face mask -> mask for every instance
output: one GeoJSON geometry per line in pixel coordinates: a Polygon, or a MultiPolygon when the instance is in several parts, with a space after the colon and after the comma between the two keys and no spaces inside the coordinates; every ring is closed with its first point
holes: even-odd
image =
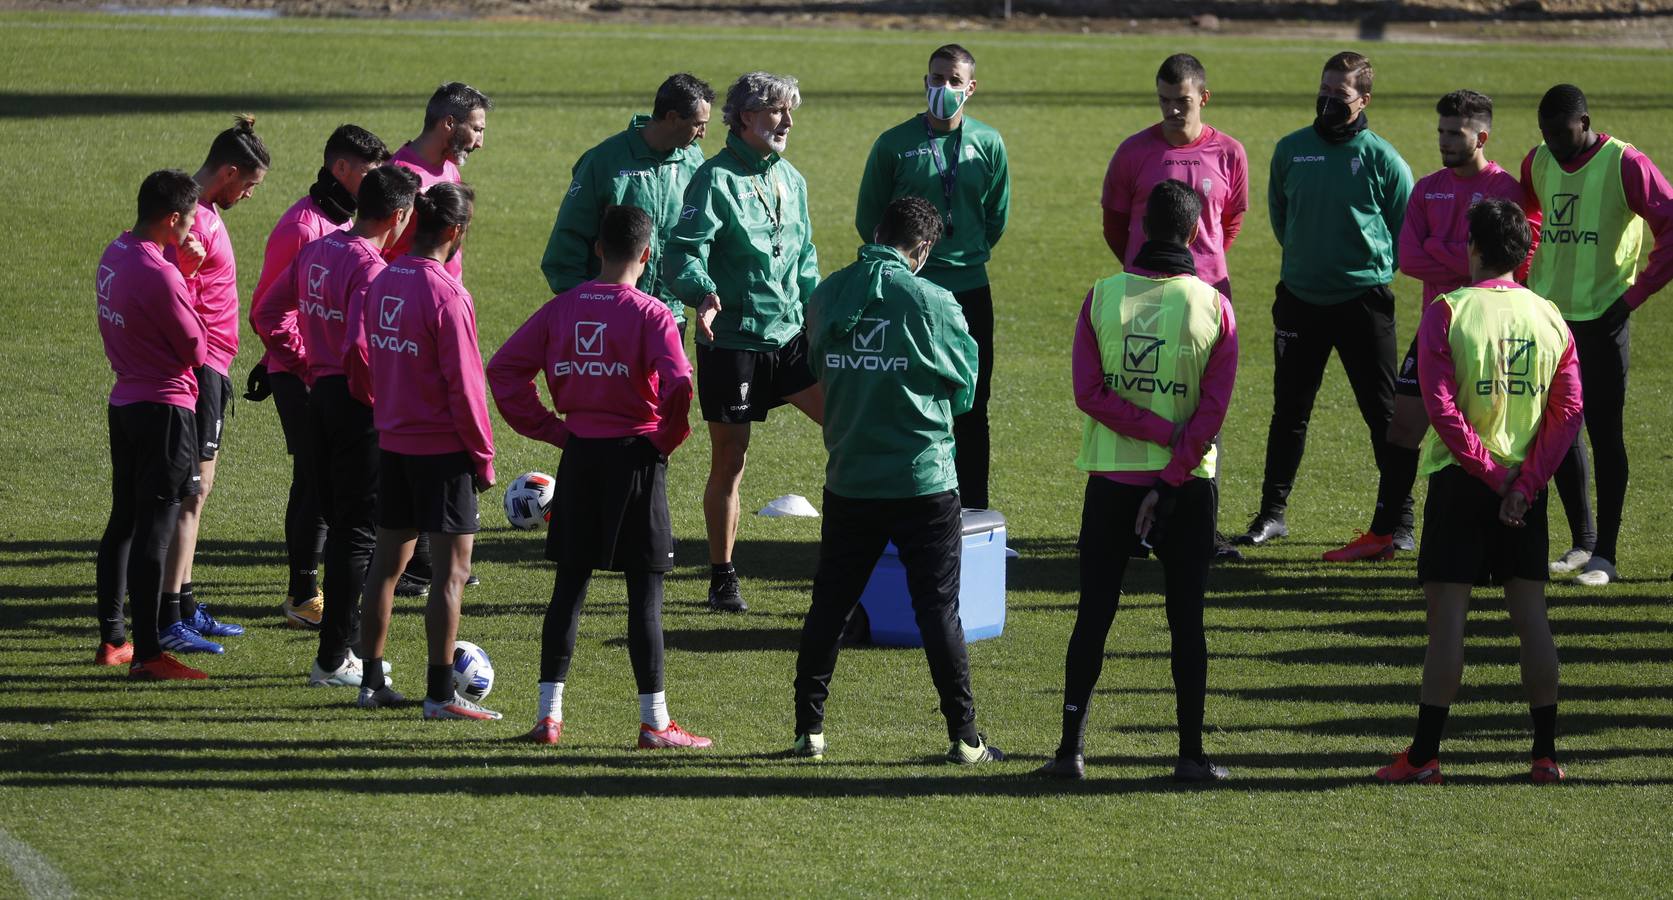
{"type": "MultiPolygon", "coordinates": [[[[912,268],[912,273],[915,277],[920,273],[927,263],[929,255],[926,248],[926,251],[921,259],[916,266],[912,268]]],[[[921,249],[927,245],[920,244],[921,249]]]]}
{"type": "Polygon", "coordinates": [[[1345,125],[1349,122],[1351,114],[1351,108],[1348,103],[1336,97],[1322,95],[1317,98],[1316,112],[1320,125],[1327,128],[1338,128],[1345,125]]]}
{"type": "Polygon", "coordinates": [[[958,114],[968,97],[968,90],[942,86],[932,86],[927,88],[927,107],[930,115],[941,120],[947,120],[958,114]]]}

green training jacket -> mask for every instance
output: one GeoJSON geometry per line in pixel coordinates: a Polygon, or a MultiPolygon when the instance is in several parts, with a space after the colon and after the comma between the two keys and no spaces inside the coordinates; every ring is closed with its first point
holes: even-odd
{"type": "Polygon", "coordinates": [[[573,167],[571,183],[561,204],[540,267],[554,295],[597,277],[601,263],[594,250],[604,209],[610,205],[630,205],[648,212],[654,223],[649,261],[638,283],[638,289],[667,303],[677,322],[683,319],[683,305],[662,278],[661,262],[666,240],[679,218],[685,188],[705,157],[697,143],[662,154],[650,148],[640,131],[653,120],[647,115],[635,115],[625,131],[612,136],[582,155],[573,167]]]}
{"type": "MultiPolygon", "coordinates": [[[[713,324],[715,348],[768,352],[782,347],[803,329],[803,306],[820,280],[808,211],[805,179],[778,154],[760,155],[735,134],[728,134],[725,149],[698,168],[687,188],[678,221],[664,250],[663,276],[677,298],[694,309],[710,291],[720,296],[721,309],[713,324]]],[[[699,330],[697,342],[709,345],[699,330]]]]}
{"type": "Polygon", "coordinates": [[[1007,155],[1000,134],[991,127],[966,115],[957,129],[931,139],[926,131],[927,114],[921,113],[879,135],[871,150],[861,179],[854,221],[862,241],[871,242],[888,203],[901,196],[920,196],[933,204],[947,221],[948,203],[942,173],[956,154],[958,163],[951,208],[952,234],[941,237],[920,276],[955,293],[988,285],[986,264],[1007,226],[1010,186],[1007,155]]]}
{"type": "Polygon", "coordinates": [[[829,454],[826,488],[837,496],[860,499],[902,499],[957,489],[952,418],[971,409],[976,385],[977,349],[960,308],[949,291],[912,274],[904,256],[892,247],[869,243],[860,249],[857,260],[820,284],[808,306],[809,362],[825,393],[824,441],[829,454]]]}
{"type": "Polygon", "coordinates": [[[1273,230],[1282,249],[1281,280],[1299,299],[1318,305],[1332,305],[1351,300],[1371,288],[1392,283],[1396,269],[1396,247],[1413,182],[1412,171],[1390,143],[1368,129],[1339,144],[1328,143],[1309,125],[1278,140],[1271,162],[1268,201],[1273,230]]]}

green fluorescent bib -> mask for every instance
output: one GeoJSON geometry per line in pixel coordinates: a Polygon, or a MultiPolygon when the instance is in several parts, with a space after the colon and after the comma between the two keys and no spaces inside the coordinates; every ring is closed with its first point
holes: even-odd
{"type": "MultiPolygon", "coordinates": [[[[1464,288],[1437,298],[1451,307],[1452,318],[1448,336],[1456,375],[1458,407],[1493,459],[1506,467],[1522,462],[1537,433],[1547,404],[1549,385],[1569,341],[1569,331],[1556,307],[1525,288],[1464,288]]],[[[1420,474],[1429,475],[1457,462],[1431,426],[1422,441],[1420,474]]]]}
{"type": "MultiPolygon", "coordinates": [[[[1100,345],[1105,382],[1109,389],[1129,402],[1176,424],[1188,420],[1199,404],[1201,375],[1220,336],[1221,316],[1217,290],[1193,276],[1180,276],[1154,279],[1122,273],[1099,282],[1094,289],[1089,318],[1100,345]]],[[[1084,421],[1082,446],[1076,465],[1087,472],[1156,471],[1164,468],[1173,460],[1170,448],[1120,435],[1088,416],[1084,421]]],[[[1214,477],[1217,451],[1210,448],[1192,474],[1203,479],[1214,477]]]]}
{"type": "Polygon", "coordinates": [[[1594,321],[1636,281],[1644,236],[1644,222],[1627,207],[1620,166],[1627,144],[1612,137],[1575,173],[1566,173],[1543,143],[1536,151],[1530,169],[1543,215],[1538,246],[1529,276],[1529,289],[1555,303],[1568,321],[1594,321]]]}

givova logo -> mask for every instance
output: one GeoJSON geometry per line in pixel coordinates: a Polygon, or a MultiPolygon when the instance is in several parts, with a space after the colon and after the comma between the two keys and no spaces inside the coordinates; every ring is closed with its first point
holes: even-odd
{"type": "Polygon", "coordinates": [[[1594,230],[1585,230],[1575,227],[1580,197],[1578,194],[1559,193],[1551,195],[1547,219],[1541,224],[1541,243],[1557,245],[1585,245],[1596,246],[1600,244],[1599,233],[1594,230]]]}
{"type": "Polygon", "coordinates": [[[107,266],[100,264],[96,279],[96,291],[98,299],[102,302],[109,302],[111,289],[116,274],[114,270],[107,266]]]}
{"type": "Polygon", "coordinates": [[[909,360],[906,356],[886,357],[882,355],[886,347],[887,328],[891,320],[872,317],[861,317],[851,335],[851,349],[857,356],[829,352],[826,356],[827,368],[875,371],[905,371],[909,365],[909,360]]]}
{"type": "Polygon", "coordinates": [[[1124,335],[1125,341],[1122,359],[1122,367],[1124,371],[1142,374],[1154,374],[1158,371],[1159,351],[1167,343],[1165,339],[1153,335],[1139,334],[1124,335]]]}
{"type": "Polygon", "coordinates": [[[1534,340],[1522,338],[1502,338],[1500,342],[1499,367],[1502,377],[1478,380],[1475,385],[1478,396],[1504,395],[1509,396],[1535,396],[1545,393],[1548,385],[1529,379],[1538,347],[1534,340]]]}
{"type": "Polygon", "coordinates": [[[323,300],[323,282],[329,274],[328,268],[318,264],[312,264],[307,275],[307,293],[310,298],[316,300],[323,300]]]}
{"type": "Polygon", "coordinates": [[[598,357],[603,355],[604,351],[603,337],[607,327],[607,323],[588,321],[580,321],[576,323],[575,336],[575,353],[580,356],[598,357]]]}
{"type": "Polygon", "coordinates": [[[1181,381],[1157,378],[1161,351],[1168,341],[1164,338],[1148,334],[1125,334],[1121,359],[1122,373],[1105,373],[1105,385],[1113,390],[1125,390],[1139,393],[1185,395],[1187,391],[1185,383],[1181,381]]]}

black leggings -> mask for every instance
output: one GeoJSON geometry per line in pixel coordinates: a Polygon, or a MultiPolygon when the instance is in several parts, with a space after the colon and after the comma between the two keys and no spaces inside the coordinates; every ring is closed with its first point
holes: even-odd
{"type": "MultiPolygon", "coordinates": [[[[1105,642],[1118,606],[1125,570],[1138,538],[1134,530],[1138,509],[1150,488],[1121,484],[1097,475],[1089,477],[1085,493],[1079,551],[1081,587],[1076,621],[1069,642],[1065,661],[1064,732],[1059,752],[1081,752],[1087,709],[1103,666],[1105,642]]],[[[1195,758],[1202,756],[1201,736],[1206,692],[1207,654],[1203,618],[1208,566],[1213,554],[1215,488],[1211,481],[1191,479],[1175,491],[1175,509],[1155,526],[1156,554],[1164,569],[1166,613],[1171,639],[1171,668],[1175,689],[1180,757],[1195,758]]]]}
{"type": "MultiPolygon", "coordinates": [[[[664,573],[636,571],[625,573],[628,607],[628,650],[639,694],[648,694],[663,691],[664,645],[661,619],[664,573]]],[[[584,602],[592,574],[592,570],[560,568],[556,574],[552,597],[543,621],[539,682],[567,682],[577,637],[580,610],[584,602]]]]}
{"type": "Polygon", "coordinates": [[[274,372],[268,377],[288,452],[292,459],[292,472],[285,514],[285,539],[289,569],[288,593],[298,602],[308,599],[302,595],[317,585],[317,571],[320,565],[325,544],[327,523],[316,491],[313,457],[313,439],[309,422],[309,391],[301,379],[288,373],[274,372]]]}
{"type": "Polygon", "coordinates": [[[953,429],[957,452],[955,460],[961,502],[969,508],[989,509],[990,433],[988,411],[994,363],[994,313],[990,285],[954,294],[964,314],[968,329],[978,348],[977,381],[971,410],[954,418],[953,429]]]}
{"type": "Polygon", "coordinates": [[[1579,360],[1584,401],[1584,435],[1577,434],[1575,442],[1555,473],[1555,481],[1568,518],[1574,545],[1591,550],[1597,556],[1619,564],[1617,553],[1629,472],[1624,433],[1624,414],[1630,345],[1630,319],[1608,315],[1595,321],[1570,323],[1579,360]],[[1597,501],[1595,529],[1590,520],[1591,509],[1587,497],[1590,468],[1595,472],[1597,501]],[[1589,437],[1592,457],[1588,460],[1584,441],[1589,437]]]}
{"type": "Polygon", "coordinates": [[[180,511],[180,500],[195,472],[195,421],[191,411],[158,403],[143,402],[109,409],[112,492],[111,512],[97,552],[95,595],[102,642],[122,644],[128,636],[124,631],[124,596],[128,597],[133,622],[132,635],[136,660],[149,660],[161,654],[157,631],[164,564],[180,511]]]}

